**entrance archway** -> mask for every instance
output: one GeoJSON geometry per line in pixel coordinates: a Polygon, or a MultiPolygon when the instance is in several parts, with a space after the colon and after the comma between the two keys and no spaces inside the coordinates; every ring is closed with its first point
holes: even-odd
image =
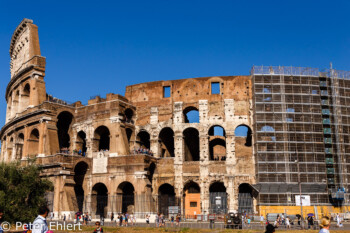
{"type": "Polygon", "coordinates": [[[134,213],[135,207],[135,193],[134,195],[135,190],[133,185],[129,182],[122,182],[118,187],[117,191],[118,199],[119,203],[121,200],[121,205],[119,209],[121,209],[121,213],[124,213],[128,212],[130,215],[130,213],[134,213]]]}
{"type": "Polygon", "coordinates": [[[74,189],[75,193],[76,201],[75,211],[83,211],[84,197],[84,179],[88,169],[88,167],[87,163],[83,162],[80,162],[75,166],[74,171],[74,178],[75,184],[74,189]]]}
{"type": "Polygon", "coordinates": [[[253,191],[251,185],[246,183],[243,183],[239,185],[238,202],[238,212],[241,213],[245,213],[243,212],[249,213],[253,213],[253,191]]]}
{"type": "Polygon", "coordinates": [[[171,185],[166,183],[166,184],[161,185],[158,190],[158,212],[165,215],[167,218],[169,213],[168,211],[170,206],[176,206],[176,202],[175,195],[174,187],[171,185]]]}
{"type": "Polygon", "coordinates": [[[106,186],[102,183],[98,183],[94,185],[92,189],[92,194],[91,198],[92,204],[91,206],[95,209],[91,210],[98,216],[96,216],[97,218],[102,217],[106,217],[107,213],[108,197],[108,190],[106,186]]]}
{"type": "Polygon", "coordinates": [[[192,181],[191,181],[184,186],[184,204],[185,210],[184,212],[187,217],[191,218],[195,216],[196,215],[201,214],[200,197],[200,188],[198,184],[192,181]]]}
{"type": "Polygon", "coordinates": [[[215,182],[210,186],[209,190],[210,196],[210,211],[208,211],[212,214],[223,214],[227,213],[228,208],[227,197],[226,188],[222,182],[215,182]]]}

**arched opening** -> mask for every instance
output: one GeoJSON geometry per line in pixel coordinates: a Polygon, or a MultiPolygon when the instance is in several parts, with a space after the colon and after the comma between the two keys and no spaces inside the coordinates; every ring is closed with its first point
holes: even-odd
{"type": "Polygon", "coordinates": [[[223,214],[227,213],[228,208],[226,188],[222,182],[215,182],[209,187],[210,199],[210,213],[213,214],[223,214]]]}
{"type": "Polygon", "coordinates": [[[22,159],[23,153],[24,138],[24,134],[22,133],[20,133],[17,138],[16,143],[16,160],[21,159],[22,159]]]}
{"type": "Polygon", "coordinates": [[[209,136],[209,148],[210,160],[219,161],[225,161],[226,159],[226,133],[223,127],[215,125],[215,126],[210,127],[208,132],[209,136]]]}
{"type": "Polygon", "coordinates": [[[21,113],[23,111],[29,106],[30,102],[30,85],[27,83],[24,87],[21,95],[20,110],[21,113]]]}
{"type": "Polygon", "coordinates": [[[134,113],[132,109],[128,108],[124,111],[125,119],[125,121],[128,123],[133,123],[133,119],[134,113]]]}
{"type": "Polygon", "coordinates": [[[184,149],[185,161],[199,161],[199,133],[197,129],[193,128],[188,128],[183,131],[184,142],[184,149]]]}
{"type": "Polygon", "coordinates": [[[197,108],[190,106],[192,107],[188,107],[183,110],[184,120],[185,123],[199,123],[199,112],[197,108]]]}
{"type": "Polygon", "coordinates": [[[94,151],[109,151],[110,147],[110,133],[109,129],[105,126],[100,126],[95,130],[94,137],[94,151]]]}
{"type": "Polygon", "coordinates": [[[70,134],[69,136],[70,126],[71,124],[73,119],[73,115],[71,113],[64,111],[59,114],[57,118],[58,119],[57,123],[58,137],[60,150],[63,151],[68,152],[70,147],[70,134]]]}
{"type": "Polygon", "coordinates": [[[30,136],[28,140],[28,145],[29,143],[28,150],[28,155],[31,157],[35,157],[39,152],[39,131],[37,129],[33,129],[31,132],[30,136]]]}
{"type": "Polygon", "coordinates": [[[135,190],[133,185],[129,182],[125,182],[127,181],[123,182],[118,186],[117,192],[118,198],[121,202],[121,213],[126,213],[127,211],[130,215],[130,213],[134,213],[135,207],[135,196],[134,194],[135,190]]]}
{"type": "Polygon", "coordinates": [[[83,131],[79,131],[77,136],[76,147],[78,152],[78,156],[79,155],[85,156],[87,151],[86,138],[86,133],[83,131]]]}
{"type": "Polygon", "coordinates": [[[168,127],[162,129],[159,135],[159,139],[160,155],[162,157],[174,157],[174,133],[172,129],[168,127]]]}
{"type": "Polygon", "coordinates": [[[235,136],[238,137],[244,137],[246,138],[245,145],[245,146],[249,147],[252,146],[252,132],[250,128],[251,127],[249,127],[245,125],[242,125],[238,126],[235,130],[235,136]]]}
{"type": "Polygon", "coordinates": [[[149,151],[150,147],[150,135],[147,131],[143,130],[141,131],[137,134],[137,143],[138,143],[140,148],[144,149],[148,149],[149,151]]]}
{"type": "Polygon", "coordinates": [[[12,102],[12,109],[14,117],[16,114],[17,113],[20,111],[19,106],[19,97],[20,95],[19,90],[17,90],[12,102]]]}
{"type": "Polygon", "coordinates": [[[92,205],[91,205],[93,209],[92,210],[94,214],[99,215],[95,217],[97,218],[106,217],[107,215],[108,195],[108,190],[106,186],[102,183],[98,183],[93,186],[92,191],[91,199],[92,205]]]}
{"type": "Polygon", "coordinates": [[[166,183],[166,184],[161,185],[158,190],[158,212],[165,215],[167,218],[169,213],[168,211],[169,209],[169,206],[176,206],[177,202],[176,204],[175,192],[174,187],[171,185],[166,183]]]}
{"type": "Polygon", "coordinates": [[[88,167],[87,163],[83,162],[80,162],[75,166],[74,171],[74,178],[75,184],[74,189],[75,193],[76,201],[75,211],[79,211],[81,212],[83,211],[84,197],[84,179],[88,169],[88,167]]]}
{"type": "Polygon", "coordinates": [[[185,212],[186,218],[192,218],[197,215],[200,214],[201,214],[200,197],[200,188],[198,184],[192,181],[191,181],[185,185],[184,188],[184,202],[185,212]]]}
{"type": "Polygon", "coordinates": [[[9,143],[7,145],[7,152],[9,160],[12,159],[12,155],[14,146],[14,141],[13,137],[11,137],[9,143]]]}
{"type": "Polygon", "coordinates": [[[11,91],[9,95],[8,96],[7,103],[6,118],[8,122],[12,116],[11,113],[12,115],[12,92],[11,91]]]}
{"type": "Polygon", "coordinates": [[[249,213],[253,213],[253,191],[251,185],[246,183],[243,183],[239,185],[238,202],[238,212],[241,213],[245,213],[243,212],[249,213]]]}

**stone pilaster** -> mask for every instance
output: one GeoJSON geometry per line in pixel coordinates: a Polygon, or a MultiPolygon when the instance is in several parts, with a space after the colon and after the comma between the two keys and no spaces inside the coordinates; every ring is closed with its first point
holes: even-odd
{"type": "Polygon", "coordinates": [[[184,122],[183,112],[182,110],[183,102],[176,102],[174,103],[173,116],[173,121],[175,125],[180,124],[184,122]]]}
{"type": "Polygon", "coordinates": [[[200,123],[204,123],[208,122],[209,117],[208,116],[208,100],[199,100],[199,119],[200,123]]]}

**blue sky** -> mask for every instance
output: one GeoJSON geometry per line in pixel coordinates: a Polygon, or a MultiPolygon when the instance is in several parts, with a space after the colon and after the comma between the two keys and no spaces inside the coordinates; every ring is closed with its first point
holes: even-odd
{"type": "Polygon", "coordinates": [[[0,1],[0,125],[4,125],[6,105],[4,97],[7,84],[10,80],[9,63],[9,47],[12,33],[23,18],[30,18],[38,25],[42,56],[47,57],[46,82],[47,93],[70,102],[80,100],[86,103],[90,96],[99,94],[103,96],[110,92],[124,94],[125,86],[142,82],[222,75],[248,75],[252,65],[288,65],[327,68],[331,61],[336,69],[350,70],[349,58],[350,48],[350,1],[249,1],[221,0],[152,1],[0,1]]]}

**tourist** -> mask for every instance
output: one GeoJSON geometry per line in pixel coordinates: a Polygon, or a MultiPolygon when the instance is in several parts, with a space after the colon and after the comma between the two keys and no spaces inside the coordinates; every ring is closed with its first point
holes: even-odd
{"type": "Polygon", "coordinates": [[[120,214],[119,217],[119,226],[121,227],[123,224],[123,218],[124,220],[123,214],[120,214]]]}
{"type": "Polygon", "coordinates": [[[49,229],[46,220],[47,215],[48,217],[49,210],[47,206],[43,206],[39,208],[39,214],[35,220],[34,220],[32,229],[32,233],[45,233],[50,230],[49,229]]]}
{"type": "Polygon", "coordinates": [[[129,216],[131,226],[133,226],[134,222],[133,221],[133,214],[132,212],[129,216]]]}
{"type": "Polygon", "coordinates": [[[284,225],[285,225],[285,218],[284,213],[282,213],[281,218],[281,224],[284,225]]]}
{"type": "Polygon", "coordinates": [[[265,233],[274,233],[275,231],[275,227],[273,225],[269,224],[266,226],[266,230],[265,233]]]}
{"type": "Polygon", "coordinates": [[[103,228],[101,226],[100,222],[96,222],[95,224],[96,228],[93,233],[103,233],[103,228]]]}
{"type": "Polygon", "coordinates": [[[111,216],[111,222],[115,221],[114,220],[114,213],[112,213],[111,216]]]}
{"type": "Polygon", "coordinates": [[[290,229],[290,218],[287,216],[285,220],[286,228],[290,229]]]}
{"type": "Polygon", "coordinates": [[[125,217],[125,225],[128,226],[129,215],[128,212],[126,212],[125,217]]]}
{"type": "Polygon", "coordinates": [[[133,214],[133,222],[135,226],[136,224],[136,216],[137,215],[133,214]]]}
{"type": "Polygon", "coordinates": [[[174,225],[174,219],[175,221],[173,214],[171,217],[171,227],[175,226],[174,225]]]}
{"type": "Polygon", "coordinates": [[[146,218],[146,223],[148,227],[150,223],[150,217],[147,213],[146,218]]]}
{"type": "Polygon", "coordinates": [[[261,213],[260,220],[260,225],[263,226],[264,226],[264,217],[261,213]]]}
{"type": "Polygon", "coordinates": [[[160,213],[156,214],[155,218],[156,216],[155,220],[155,224],[158,229],[159,225],[159,216],[160,218],[159,214],[160,213]]]}
{"type": "Polygon", "coordinates": [[[308,229],[312,228],[310,227],[314,225],[314,221],[312,216],[308,216],[307,220],[308,222],[308,229]]]}
{"type": "Polygon", "coordinates": [[[64,214],[63,219],[64,223],[66,220],[66,215],[64,214]]]}
{"type": "Polygon", "coordinates": [[[325,217],[322,217],[320,224],[321,229],[320,229],[319,233],[331,233],[329,232],[330,224],[331,222],[329,217],[327,216],[323,216],[325,217]]]}

